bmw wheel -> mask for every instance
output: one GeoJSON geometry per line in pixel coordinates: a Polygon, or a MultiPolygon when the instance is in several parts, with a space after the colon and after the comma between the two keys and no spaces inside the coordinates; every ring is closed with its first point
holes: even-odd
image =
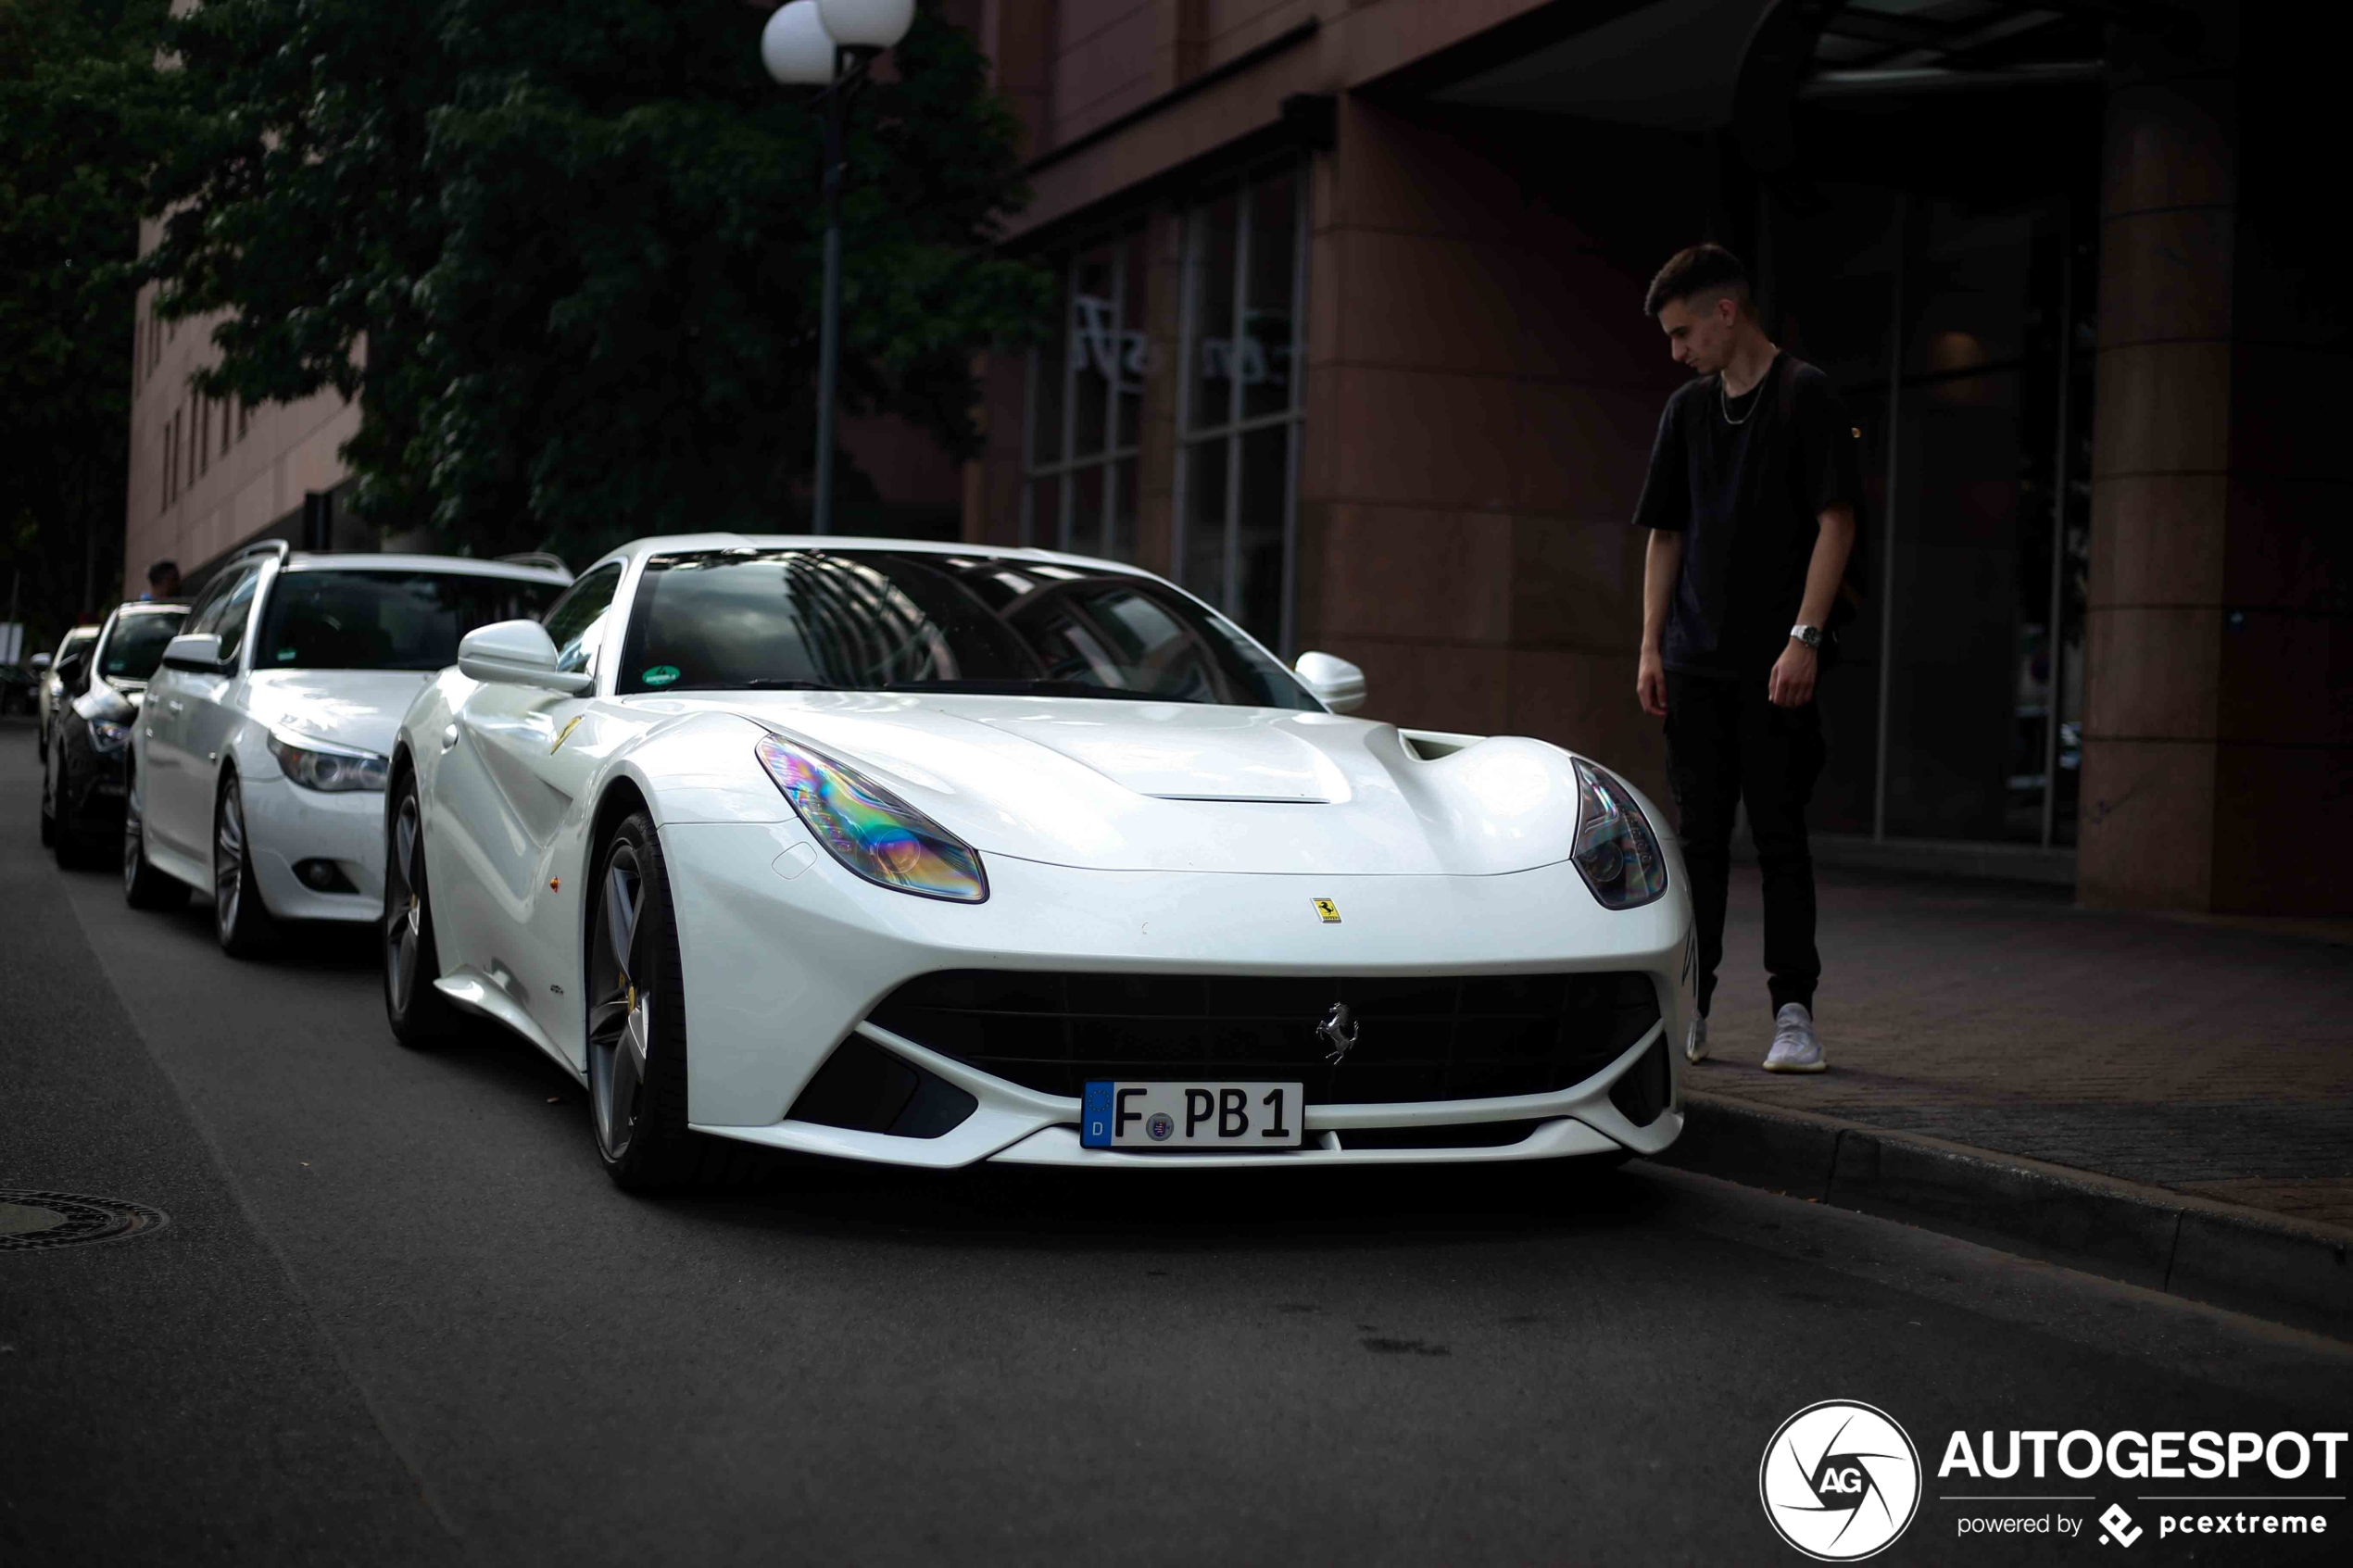
{"type": "Polygon", "coordinates": [[[441,972],[427,887],[422,814],[414,774],[404,773],[396,784],[396,804],[388,821],[384,909],[382,927],[384,986],[387,1018],[396,1039],[406,1047],[422,1048],[444,1043],[462,1027],[459,1011],[434,985],[441,972]]]}
{"type": "Polygon", "coordinates": [[[138,802],[135,774],[126,773],[125,826],[122,847],[122,878],[126,904],[134,909],[159,910],[176,909],[185,904],[190,890],[184,884],[155,868],[147,858],[143,812],[138,802]]]}
{"type": "Polygon", "coordinates": [[[240,786],[233,772],[225,779],[216,805],[213,862],[216,935],[222,949],[233,958],[258,957],[274,944],[277,930],[256,884],[240,786]]]}
{"type": "Polygon", "coordinates": [[[680,950],[663,855],[651,818],[640,811],[621,823],[601,851],[587,937],[587,1067],[596,1140],[608,1173],[626,1191],[660,1191],[740,1178],[757,1168],[756,1151],[690,1133],[686,1125],[686,1046],[680,950]]]}

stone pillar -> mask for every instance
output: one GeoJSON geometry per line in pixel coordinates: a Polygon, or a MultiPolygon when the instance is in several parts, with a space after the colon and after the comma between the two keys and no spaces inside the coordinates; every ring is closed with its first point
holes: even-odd
{"type": "Polygon", "coordinates": [[[2089,904],[2303,915],[2353,912],[2353,544],[2343,521],[2353,503],[2353,445],[2343,417],[2353,364],[2353,326],[2329,206],[2309,182],[2309,151],[2321,136],[2318,82],[2289,80],[2309,47],[2289,18],[2246,20],[2215,8],[2196,35],[2124,44],[2110,101],[2104,192],[2080,895],[2089,904]],[[2259,92],[2233,69],[2239,59],[2265,61],[2259,92]]]}
{"type": "Polygon", "coordinates": [[[2232,235],[2235,214],[2235,85],[2225,71],[2151,74],[2118,83],[2110,94],[2101,198],[2101,243],[2084,736],[2078,878],[2085,903],[2208,909],[2212,899],[2221,577],[2230,455],[2232,235]]]}

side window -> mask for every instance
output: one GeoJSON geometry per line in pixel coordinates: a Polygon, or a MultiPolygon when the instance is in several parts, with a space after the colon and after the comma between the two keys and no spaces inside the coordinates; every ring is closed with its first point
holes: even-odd
{"type": "Polygon", "coordinates": [[[586,671],[601,636],[603,618],[615,595],[623,569],[619,562],[598,568],[575,583],[548,611],[542,621],[558,649],[558,669],[566,671],[586,671]]]}
{"type": "Polygon", "coordinates": [[[182,631],[189,633],[216,632],[221,606],[235,581],[235,573],[217,577],[195,600],[182,627],[182,631]]]}
{"type": "Polygon", "coordinates": [[[225,661],[235,661],[241,649],[251,613],[260,573],[258,567],[244,571],[220,602],[216,625],[201,629],[216,631],[220,638],[220,658],[225,661]]]}

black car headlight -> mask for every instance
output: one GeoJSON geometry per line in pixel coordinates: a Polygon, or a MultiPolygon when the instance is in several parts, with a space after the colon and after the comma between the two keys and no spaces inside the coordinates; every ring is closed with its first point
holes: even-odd
{"type": "Polygon", "coordinates": [[[267,746],[288,779],[301,787],[326,793],[381,792],[387,787],[388,759],[373,753],[304,737],[294,738],[272,733],[267,746]]]}
{"type": "Polygon", "coordinates": [[[1666,863],[1655,834],[1628,787],[1612,774],[1579,758],[1574,763],[1579,785],[1579,827],[1573,859],[1594,896],[1606,909],[1626,909],[1644,905],[1662,896],[1667,886],[1666,863]]]}

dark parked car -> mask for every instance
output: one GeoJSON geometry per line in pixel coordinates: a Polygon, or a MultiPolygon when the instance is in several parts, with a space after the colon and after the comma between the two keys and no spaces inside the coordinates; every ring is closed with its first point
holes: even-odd
{"type": "Polygon", "coordinates": [[[148,682],[186,615],[185,606],[139,602],[122,605],[109,616],[56,698],[44,759],[41,824],[44,844],[53,847],[61,866],[107,863],[119,848],[122,834],[128,746],[148,682]]]}

